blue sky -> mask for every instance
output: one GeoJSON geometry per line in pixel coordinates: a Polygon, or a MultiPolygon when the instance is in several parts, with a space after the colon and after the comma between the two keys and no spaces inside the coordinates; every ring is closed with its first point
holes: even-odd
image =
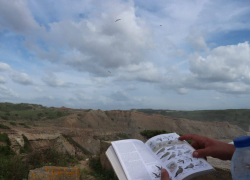
{"type": "Polygon", "coordinates": [[[27,103],[34,103],[49,106],[108,110],[113,109],[147,108],[160,109],[190,110],[207,109],[250,108],[249,98],[250,90],[250,3],[246,1],[211,0],[191,1],[161,0],[157,1],[139,0],[109,0],[105,1],[85,0],[62,0],[53,2],[49,0],[38,1],[30,0],[0,0],[0,102],[27,103]]]}

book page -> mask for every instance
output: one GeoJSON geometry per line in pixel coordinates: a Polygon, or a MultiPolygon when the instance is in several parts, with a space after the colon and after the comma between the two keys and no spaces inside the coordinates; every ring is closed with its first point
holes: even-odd
{"type": "Polygon", "coordinates": [[[160,180],[161,175],[161,171],[160,164],[158,160],[153,154],[145,145],[142,141],[136,140],[122,140],[120,141],[116,141],[112,142],[112,145],[123,168],[128,180],[160,180]]]}
{"type": "Polygon", "coordinates": [[[150,139],[146,142],[146,146],[153,152],[155,156],[159,159],[162,164],[163,168],[167,169],[172,180],[181,180],[186,178],[187,177],[193,177],[192,175],[196,173],[199,174],[198,172],[205,171],[207,172],[209,170],[215,171],[211,165],[203,158],[194,158],[192,154],[195,149],[188,143],[186,141],[182,141],[178,140],[179,136],[179,135],[175,133],[171,133],[169,134],[165,134],[156,136],[150,139]]]}

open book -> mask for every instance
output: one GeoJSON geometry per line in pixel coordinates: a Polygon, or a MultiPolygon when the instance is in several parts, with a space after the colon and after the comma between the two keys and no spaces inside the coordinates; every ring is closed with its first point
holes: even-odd
{"type": "Polygon", "coordinates": [[[112,146],[110,146],[106,152],[106,154],[112,165],[117,175],[120,180],[160,180],[161,176],[161,168],[165,168],[169,172],[170,180],[187,180],[200,175],[211,173],[215,172],[215,169],[203,158],[195,158],[191,155],[195,149],[185,141],[178,140],[179,135],[175,133],[171,133],[169,134],[164,134],[156,136],[150,139],[144,144],[142,141],[134,139],[116,141],[112,142],[112,146]]]}

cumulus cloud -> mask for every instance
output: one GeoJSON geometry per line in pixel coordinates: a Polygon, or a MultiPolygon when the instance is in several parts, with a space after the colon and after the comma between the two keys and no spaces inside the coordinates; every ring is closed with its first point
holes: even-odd
{"type": "Polygon", "coordinates": [[[6,80],[5,77],[4,77],[0,75],[0,83],[4,84],[5,82],[6,84],[6,80]]]}
{"type": "Polygon", "coordinates": [[[114,91],[109,97],[114,100],[117,101],[128,101],[129,100],[129,96],[124,92],[119,90],[118,91],[114,91]]]}
{"type": "Polygon", "coordinates": [[[150,49],[154,48],[153,38],[151,30],[144,20],[136,16],[133,2],[120,2],[108,1],[104,4],[96,6],[104,11],[90,13],[87,19],[81,19],[77,22],[70,20],[63,20],[59,22],[49,23],[50,30],[41,34],[48,48],[45,50],[35,42],[30,39],[25,42],[26,47],[41,59],[45,59],[51,62],[62,63],[67,65],[79,71],[89,72],[97,76],[109,76],[108,70],[116,69],[118,68],[140,63],[145,59],[144,54],[150,49]],[[118,17],[122,21],[115,22],[118,17]]]}
{"type": "Polygon", "coordinates": [[[69,85],[56,77],[57,76],[53,73],[48,73],[48,75],[44,76],[42,79],[42,81],[48,85],[48,86],[55,87],[69,87],[69,85]]]}
{"type": "Polygon", "coordinates": [[[33,88],[36,89],[34,90],[40,93],[45,91],[38,87],[33,88]]]}
{"type": "Polygon", "coordinates": [[[204,38],[199,32],[192,31],[188,36],[187,39],[188,41],[196,51],[203,50],[208,50],[208,48],[204,38]]]}
{"type": "Polygon", "coordinates": [[[21,73],[13,71],[10,75],[11,78],[13,82],[23,85],[32,85],[33,83],[30,77],[25,73],[21,73]]]}
{"type": "Polygon", "coordinates": [[[144,82],[157,83],[162,82],[164,78],[163,75],[162,70],[152,63],[150,62],[142,62],[144,63],[134,64],[129,65],[126,67],[120,67],[118,70],[120,74],[117,80],[128,81],[140,81],[144,82]]]}
{"type": "Polygon", "coordinates": [[[9,97],[14,97],[18,98],[20,96],[18,94],[11,89],[9,89],[5,86],[4,85],[0,85],[0,97],[4,98],[9,97]]]}
{"type": "Polygon", "coordinates": [[[0,71],[10,71],[11,69],[9,65],[5,63],[0,62],[0,71]]]}
{"type": "Polygon", "coordinates": [[[16,0],[10,0],[8,1],[4,0],[0,0],[0,28],[7,29],[20,33],[29,33],[33,31],[34,29],[38,29],[39,27],[38,23],[35,21],[29,9],[27,8],[26,1],[16,0]]]}

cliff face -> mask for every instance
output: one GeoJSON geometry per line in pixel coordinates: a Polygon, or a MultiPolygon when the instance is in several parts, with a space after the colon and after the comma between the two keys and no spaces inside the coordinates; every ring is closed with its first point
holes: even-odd
{"type": "Polygon", "coordinates": [[[144,140],[144,139],[140,134],[141,131],[145,130],[165,130],[169,132],[174,132],[181,134],[193,133],[218,139],[233,139],[237,137],[247,135],[244,131],[237,126],[224,122],[202,122],[183,119],[172,118],[159,115],[148,115],[140,112],[132,111],[123,111],[115,110],[106,112],[99,110],[92,110],[88,112],[83,110],[55,120],[48,120],[41,122],[36,122],[37,126],[33,127],[30,129],[23,128],[19,126],[12,126],[6,123],[3,123],[11,127],[11,130],[5,130],[9,135],[12,142],[12,147],[18,151],[18,145],[16,142],[23,146],[23,140],[21,134],[25,134],[34,149],[44,149],[54,145],[60,150],[69,152],[71,154],[79,154],[79,151],[74,147],[61,135],[64,134],[71,136],[73,140],[89,151],[95,154],[99,152],[101,140],[114,140],[126,138],[134,138],[144,140]]]}

